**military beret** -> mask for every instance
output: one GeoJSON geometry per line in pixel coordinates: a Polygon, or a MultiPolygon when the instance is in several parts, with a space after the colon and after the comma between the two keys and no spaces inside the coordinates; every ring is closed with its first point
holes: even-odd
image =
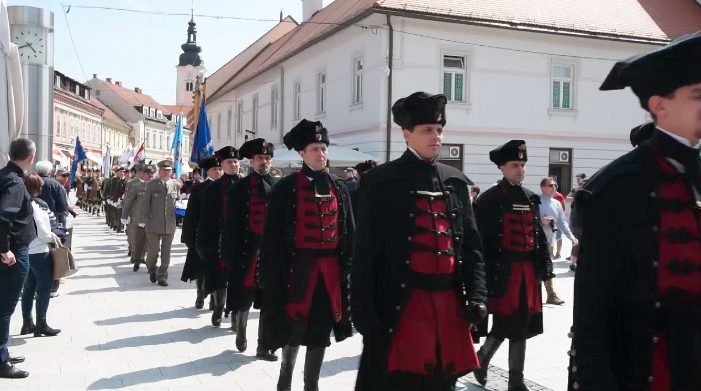
{"type": "Polygon", "coordinates": [[[221,163],[216,155],[211,155],[204,158],[198,163],[199,167],[199,169],[206,171],[213,168],[221,167],[221,163]]]}
{"type": "Polygon", "coordinates": [[[489,154],[490,160],[498,166],[501,166],[511,161],[522,161],[527,162],[527,155],[526,144],[524,140],[512,140],[493,150],[489,154]]]}
{"type": "Polygon", "coordinates": [[[142,172],[147,173],[156,173],[157,171],[156,167],[154,165],[150,164],[143,165],[142,172]]]}
{"type": "Polygon", "coordinates": [[[215,152],[215,154],[221,163],[222,161],[229,159],[239,159],[239,155],[237,150],[235,147],[231,146],[225,146],[225,147],[215,152]]]}
{"type": "Polygon", "coordinates": [[[158,168],[163,169],[168,169],[172,170],[173,168],[173,164],[170,160],[166,159],[167,160],[163,160],[157,163],[158,168]]]}
{"type": "Polygon", "coordinates": [[[402,98],[396,101],[392,108],[394,122],[403,129],[412,130],[415,126],[423,124],[439,124],[444,127],[446,123],[445,110],[445,106],[447,103],[447,99],[445,95],[441,94],[432,95],[424,92],[416,92],[405,98],[402,98]]]}
{"type": "Polygon", "coordinates": [[[297,152],[303,150],[308,145],[314,143],[324,143],[328,146],[330,142],[328,137],[328,133],[327,129],[323,127],[322,123],[318,121],[314,122],[303,119],[283,137],[283,142],[289,151],[294,148],[297,152]]]}
{"type": "Polygon", "coordinates": [[[614,90],[620,90],[630,86],[638,97],[643,108],[649,111],[648,104],[649,98],[653,96],[667,96],[679,88],[701,82],[701,31],[678,38],[665,46],[627,59],[616,63],[600,87],[601,91],[614,90]]]}
{"type": "Polygon", "coordinates": [[[261,138],[256,139],[250,140],[244,143],[239,150],[239,156],[242,158],[246,158],[250,159],[257,155],[268,155],[273,157],[274,151],[274,145],[261,138]]]}

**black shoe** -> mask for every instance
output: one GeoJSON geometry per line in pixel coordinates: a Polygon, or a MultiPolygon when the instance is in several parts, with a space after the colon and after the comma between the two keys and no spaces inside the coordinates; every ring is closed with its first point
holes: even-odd
{"type": "Polygon", "coordinates": [[[128,252],[127,256],[131,257],[132,255],[132,251],[128,251],[128,252]]]}
{"type": "Polygon", "coordinates": [[[156,272],[154,271],[152,272],[150,272],[150,280],[152,283],[156,283],[157,279],[156,272]]]}
{"type": "Polygon", "coordinates": [[[195,308],[199,310],[204,308],[204,299],[198,297],[196,300],[195,304],[195,308]]]}
{"type": "Polygon", "coordinates": [[[247,340],[244,333],[237,333],[236,342],[236,346],[240,353],[241,352],[245,352],[247,349],[247,340]]]}
{"type": "Polygon", "coordinates": [[[25,335],[34,333],[36,327],[32,319],[27,320],[29,321],[25,320],[24,322],[20,332],[20,335],[25,335]]]}
{"type": "Polygon", "coordinates": [[[265,350],[260,350],[256,352],[256,357],[263,360],[271,362],[275,362],[278,361],[278,356],[271,351],[265,350]]]}
{"type": "Polygon", "coordinates": [[[576,264],[572,264],[569,266],[569,270],[573,272],[576,272],[576,268],[577,268],[576,264]]]}
{"type": "Polygon", "coordinates": [[[138,262],[134,262],[133,270],[134,272],[138,272],[140,268],[140,262],[136,261],[138,262]]]}
{"type": "Polygon", "coordinates": [[[220,327],[222,318],[223,306],[215,306],[214,310],[212,315],[211,322],[214,327],[220,327]]]}
{"type": "Polygon", "coordinates": [[[34,332],[34,337],[41,337],[42,335],[49,336],[54,336],[58,335],[61,331],[60,329],[53,329],[47,324],[45,319],[38,319],[37,322],[36,328],[34,332]]]}
{"type": "Polygon", "coordinates": [[[205,293],[204,292],[204,279],[200,278],[196,279],[195,278],[195,283],[197,292],[197,296],[195,304],[195,308],[199,310],[203,308],[204,306],[205,293]]]}
{"type": "Polygon", "coordinates": [[[15,364],[21,363],[25,361],[25,357],[21,356],[10,356],[9,362],[14,365],[15,364]]]}
{"type": "Polygon", "coordinates": [[[29,376],[28,372],[20,370],[10,363],[8,362],[0,364],[0,378],[6,378],[10,379],[25,378],[29,376]]]}
{"type": "Polygon", "coordinates": [[[167,281],[165,280],[160,280],[159,282],[158,280],[158,285],[163,287],[167,287],[168,285],[167,281]]]}

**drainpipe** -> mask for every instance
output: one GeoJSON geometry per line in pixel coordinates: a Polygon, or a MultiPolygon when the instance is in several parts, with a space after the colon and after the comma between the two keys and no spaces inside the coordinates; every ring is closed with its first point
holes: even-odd
{"type": "Polygon", "coordinates": [[[391,16],[386,13],[387,22],[389,30],[389,42],[388,65],[390,71],[387,83],[387,103],[386,126],[386,162],[390,162],[391,150],[391,140],[392,118],[392,106],[393,100],[392,96],[393,80],[393,39],[394,31],[390,20],[391,16]]]}
{"type": "Polygon", "coordinates": [[[281,64],[280,69],[280,81],[278,89],[278,98],[280,105],[279,121],[278,125],[280,138],[280,143],[282,144],[284,133],[284,86],[285,80],[284,76],[285,74],[283,66],[281,64]]]}

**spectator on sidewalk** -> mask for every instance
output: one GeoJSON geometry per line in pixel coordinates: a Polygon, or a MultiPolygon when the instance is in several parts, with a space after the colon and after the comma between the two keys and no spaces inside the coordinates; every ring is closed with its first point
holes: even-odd
{"type": "Polygon", "coordinates": [[[18,301],[29,269],[28,246],[36,237],[30,196],[26,189],[24,182],[25,173],[33,165],[36,146],[31,140],[20,138],[12,141],[9,150],[10,163],[0,170],[0,330],[0,378],[25,378],[30,374],[17,368],[13,365],[24,361],[24,357],[13,357],[9,355],[8,347],[10,320],[18,301]]]}
{"type": "Polygon", "coordinates": [[[358,190],[358,184],[357,180],[355,176],[355,172],[354,168],[350,167],[348,167],[345,171],[345,177],[346,175],[345,182],[348,189],[348,190],[351,194],[358,190]]]}
{"type": "MultiPolygon", "coordinates": [[[[562,230],[558,230],[556,233],[557,248],[556,253],[552,256],[553,261],[561,259],[562,239],[562,230]]],[[[554,181],[556,193],[553,197],[556,200],[561,204],[563,211],[566,211],[566,205],[564,196],[558,191],[559,185],[554,181]]],[[[551,253],[552,255],[552,250],[551,253]]]]}
{"type": "MultiPolygon", "coordinates": [[[[570,224],[576,232],[577,230],[577,226],[578,225],[574,224],[573,217],[576,215],[574,207],[575,206],[574,199],[577,192],[582,189],[586,181],[586,174],[582,173],[576,175],[577,186],[573,188],[571,192],[567,195],[566,201],[570,203],[571,207],[570,216],[570,224]]],[[[575,272],[576,268],[577,257],[579,249],[578,245],[573,245],[571,255],[568,259],[570,262],[570,270],[575,272]]]]}
{"type": "MultiPolygon", "coordinates": [[[[43,184],[39,198],[45,202],[61,226],[66,227],[68,210],[68,203],[63,185],[56,180],[48,176],[53,170],[53,163],[44,160],[36,163],[35,170],[39,177],[41,177],[43,184]]],[[[60,280],[54,280],[51,291],[51,297],[59,297],[58,291],[60,284],[60,280]]]]}
{"type": "Polygon", "coordinates": [[[39,175],[33,173],[27,175],[25,179],[26,188],[31,196],[33,213],[37,236],[30,244],[28,249],[29,257],[29,271],[22,296],[22,312],[24,321],[20,334],[23,335],[33,333],[35,337],[57,335],[61,330],[52,328],[47,324],[46,317],[52,290],[52,282],[57,282],[53,278],[53,263],[49,244],[59,241],[59,237],[65,238],[65,232],[60,230],[55,216],[48,205],[39,197],[45,184],[39,175]],[[32,309],[35,293],[37,303],[36,308],[37,320],[36,327],[32,318],[32,309]]]}
{"type": "MultiPolygon", "coordinates": [[[[540,184],[542,193],[540,197],[541,202],[540,209],[540,219],[541,217],[544,232],[547,238],[548,245],[552,254],[553,239],[557,230],[562,230],[567,237],[572,241],[575,246],[579,243],[572,233],[566,220],[561,204],[553,198],[556,192],[556,186],[552,177],[545,177],[540,184]]],[[[552,280],[545,281],[545,285],[548,297],[546,303],[558,305],[564,304],[564,301],[559,298],[553,288],[552,280]]]]}
{"type": "Polygon", "coordinates": [[[479,196],[481,192],[480,188],[479,187],[475,185],[476,186],[472,186],[471,191],[471,195],[472,201],[476,200],[479,196]]]}

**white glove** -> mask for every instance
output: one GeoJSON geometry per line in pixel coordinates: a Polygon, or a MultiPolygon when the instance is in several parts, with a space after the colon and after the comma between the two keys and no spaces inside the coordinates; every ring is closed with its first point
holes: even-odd
{"type": "Polygon", "coordinates": [[[126,219],[120,219],[120,220],[123,225],[127,225],[128,224],[128,220],[126,219]]]}
{"type": "Polygon", "coordinates": [[[145,223],[140,223],[138,226],[142,228],[146,227],[145,226],[145,223]]]}

